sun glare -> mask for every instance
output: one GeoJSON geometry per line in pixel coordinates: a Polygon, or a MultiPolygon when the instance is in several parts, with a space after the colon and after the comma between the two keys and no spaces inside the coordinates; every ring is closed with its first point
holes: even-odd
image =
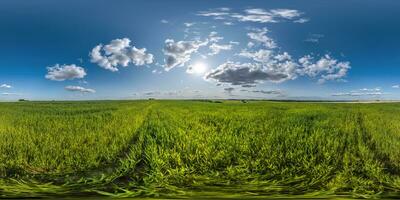
{"type": "Polygon", "coordinates": [[[203,74],[205,73],[207,69],[207,65],[205,63],[199,62],[194,64],[190,66],[189,65],[188,72],[188,73],[197,74],[203,74]]]}

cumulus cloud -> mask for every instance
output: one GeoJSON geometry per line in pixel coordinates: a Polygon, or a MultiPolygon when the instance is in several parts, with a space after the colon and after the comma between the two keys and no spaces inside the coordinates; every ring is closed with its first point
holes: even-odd
{"type": "MultiPolygon", "coordinates": [[[[237,55],[250,59],[252,62],[245,63],[229,62],[223,64],[205,75],[205,79],[210,80],[214,80],[218,83],[226,83],[234,85],[255,85],[264,81],[277,82],[281,82],[295,79],[299,76],[308,76],[314,78],[318,78],[318,83],[323,83],[330,80],[345,81],[344,79],[351,67],[349,62],[342,62],[326,55],[317,60],[309,55],[304,56],[297,60],[293,60],[291,55],[287,52],[279,52],[275,41],[269,37],[267,28],[253,28],[247,35],[250,39],[246,49],[242,49],[237,55]]],[[[290,19],[299,16],[295,13],[287,10],[275,10],[270,12],[281,17],[290,19]]],[[[250,9],[245,11],[249,14],[255,14],[260,15],[269,12],[261,9],[250,9]]],[[[322,35],[312,35],[321,39],[322,35]]]]}
{"type": "Polygon", "coordinates": [[[256,42],[260,43],[264,46],[271,49],[276,48],[277,46],[274,40],[267,36],[268,29],[267,28],[263,28],[261,29],[253,29],[253,31],[247,34],[249,38],[256,42]]]}
{"type": "Polygon", "coordinates": [[[84,78],[86,75],[85,69],[82,67],[78,66],[74,64],[68,65],[61,65],[57,64],[52,67],[48,67],[47,70],[48,71],[45,77],[47,79],[55,81],[60,81],[76,79],[84,78]]]}
{"type": "Polygon", "coordinates": [[[231,10],[211,9],[207,11],[202,11],[198,13],[199,16],[210,17],[216,20],[226,20],[226,19],[239,21],[244,22],[269,23],[275,23],[280,21],[285,20],[301,21],[301,23],[305,23],[306,18],[299,18],[303,15],[300,11],[291,9],[275,9],[267,10],[259,8],[252,8],[250,9],[246,9],[241,12],[231,12],[231,10]]]}
{"type": "Polygon", "coordinates": [[[1,88],[9,89],[13,87],[12,86],[7,84],[1,84],[0,87],[1,88]]]}
{"type": "Polygon", "coordinates": [[[160,22],[164,24],[168,24],[170,22],[168,20],[162,19],[160,22]]]}
{"type": "Polygon", "coordinates": [[[97,92],[93,89],[86,88],[79,86],[67,86],[66,85],[65,90],[73,92],[89,93],[94,93],[97,92]]]}
{"type": "Polygon", "coordinates": [[[165,45],[163,50],[165,57],[166,55],[164,69],[168,71],[171,69],[178,66],[184,66],[190,59],[192,54],[198,51],[199,48],[208,44],[208,41],[179,41],[175,42],[175,41],[171,39],[168,39],[165,41],[165,45]]]}
{"type": "Polygon", "coordinates": [[[227,83],[233,85],[251,85],[259,83],[263,81],[280,82],[288,79],[289,75],[284,72],[271,69],[267,68],[260,64],[256,63],[250,63],[226,62],[210,72],[205,75],[205,80],[213,80],[219,83],[227,83]]]}
{"type": "Polygon", "coordinates": [[[399,89],[400,87],[400,85],[393,85],[392,88],[397,89],[399,89]]]}
{"type": "Polygon", "coordinates": [[[134,46],[130,45],[131,41],[127,37],[122,39],[117,39],[113,40],[107,45],[100,44],[93,48],[90,54],[91,62],[98,64],[99,66],[103,68],[114,72],[118,71],[118,67],[122,66],[123,67],[127,67],[131,63],[135,65],[140,66],[153,63],[153,55],[149,53],[146,53],[146,48],[139,49],[134,46]]]}
{"type": "Polygon", "coordinates": [[[286,74],[286,78],[281,80],[282,81],[277,81],[279,82],[290,79],[294,79],[297,77],[296,70],[298,66],[298,64],[293,61],[290,55],[286,52],[279,54],[271,50],[265,49],[261,49],[257,51],[252,51],[242,50],[242,51],[239,55],[244,57],[249,58],[256,62],[256,64],[263,66],[264,69],[277,73],[286,74]]]}
{"type": "Polygon", "coordinates": [[[320,76],[319,80],[318,81],[319,83],[323,83],[330,80],[340,80],[344,81],[343,77],[344,78],[351,67],[349,62],[340,62],[337,60],[332,58],[328,55],[326,55],[322,57],[318,60],[314,62],[313,63],[314,58],[310,55],[306,55],[299,59],[299,63],[303,66],[299,69],[299,73],[301,74],[305,74],[311,77],[315,77],[320,76]]]}
{"type": "MultiPolygon", "coordinates": [[[[247,35],[249,39],[246,48],[236,55],[249,59],[251,61],[237,62],[233,62],[229,61],[222,64],[208,72],[203,79],[216,81],[218,85],[230,84],[231,85],[239,85],[243,87],[252,87],[258,84],[266,81],[278,83],[288,80],[293,80],[300,76],[307,76],[317,80],[321,84],[327,81],[344,81],[351,67],[349,62],[337,60],[329,55],[325,55],[318,59],[313,58],[311,55],[306,55],[298,59],[293,59],[291,55],[287,52],[281,52],[275,40],[270,37],[268,28],[249,28],[247,35]]],[[[218,20],[223,20],[222,22],[236,22],[240,21],[245,22],[274,23],[282,21],[291,21],[295,23],[304,23],[308,21],[300,11],[291,9],[270,9],[250,8],[239,12],[234,12],[230,9],[214,9],[199,12],[198,15],[207,17],[211,17],[218,20]]],[[[232,49],[232,43],[223,45],[217,43],[224,38],[214,31],[210,33],[207,41],[211,50],[210,55],[218,54],[222,50],[228,50],[232,49]]],[[[186,54],[184,50],[180,51],[182,56],[171,56],[170,61],[165,63],[170,63],[171,68],[178,65],[183,66],[190,58],[190,54],[199,50],[195,47],[188,49],[195,49],[186,54]]],[[[317,42],[325,36],[320,34],[311,34],[306,42],[317,42]]]]}
{"type": "Polygon", "coordinates": [[[350,68],[349,62],[340,62],[326,55],[315,62],[311,56],[305,56],[300,59],[298,64],[291,56],[288,52],[277,53],[273,50],[267,49],[262,49],[251,51],[245,49],[237,55],[251,59],[254,62],[244,63],[226,62],[205,75],[205,80],[213,80],[219,83],[226,83],[234,85],[240,85],[244,87],[250,85],[254,85],[266,81],[279,83],[288,80],[293,80],[300,76],[308,76],[314,78],[318,78],[318,83],[323,83],[330,80],[343,80],[350,68]]]}
{"type": "Polygon", "coordinates": [[[261,50],[251,52],[247,50],[243,50],[237,55],[241,55],[240,56],[253,59],[254,61],[261,62],[267,62],[273,58],[273,56],[274,52],[270,50],[260,49],[261,50]]]}
{"type": "Polygon", "coordinates": [[[287,52],[283,52],[285,53],[275,55],[274,58],[275,59],[279,61],[292,60],[292,58],[287,52]]]}
{"type": "MultiPolygon", "coordinates": [[[[265,81],[276,82],[282,82],[290,79],[294,79],[298,76],[296,70],[298,65],[287,52],[277,53],[275,49],[277,45],[273,40],[266,35],[268,31],[265,27],[264,29],[253,29],[248,35],[252,41],[248,47],[251,49],[256,46],[253,42],[261,43],[263,48],[255,50],[244,49],[237,55],[250,59],[253,62],[247,63],[236,63],[228,62],[220,66],[206,76],[206,79],[213,79],[221,83],[229,83],[233,85],[240,85],[243,87],[252,86],[265,81]]],[[[247,12],[258,13],[265,12],[263,10],[250,10],[247,12]]]]}

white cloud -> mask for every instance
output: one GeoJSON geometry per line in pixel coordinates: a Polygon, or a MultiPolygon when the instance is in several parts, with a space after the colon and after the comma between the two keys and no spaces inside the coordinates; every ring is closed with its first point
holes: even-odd
{"type": "Polygon", "coordinates": [[[218,32],[214,31],[212,31],[209,35],[209,42],[213,42],[214,43],[219,42],[219,41],[224,39],[223,37],[219,36],[218,37],[218,32]]]}
{"type": "Polygon", "coordinates": [[[307,18],[301,18],[297,20],[292,21],[295,23],[302,23],[300,24],[305,23],[311,21],[307,18]]]}
{"type": "MultiPolygon", "coordinates": [[[[297,60],[293,60],[291,55],[287,52],[280,52],[277,44],[274,39],[269,37],[267,28],[250,28],[247,34],[249,38],[247,45],[247,49],[243,49],[238,55],[250,59],[252,62],[233,62],[229,61],[208,72],[204,78],[207,80],[213,80],[220,84],[226,84],[246,86],[254,86],[264,81],[277,82],[281,82],[295,79],[300,76],[306,76],[318,79],[318,83],[322,83],[333,80],[340,81],[344,81],[351,67],[349,62],[343,62],[326,55],[317,60],[309,55],[307,55],[297,60]]],[[[283,21],[291,21],[295,23],[304,23],[308,21],[300,11],[291,9],[272,9],[268,10],[257,8],[246,9],[242,12],[235,12],[228,10],[213,9],[213,10],[199,12],[198,15],[202,16],[211,17],[215,19],[223,19],[230,22],[240,21],[247,22],[272,23],[283,21]]],[[[209,36],[209,48],[213,50],[209,55],[217,54],[224,49],[228,50],[233,46],[222,46],[216,42],[224,38],[218,36],[217,32],[212,32],[209,36]]],[[[325,36],[319,34],[311,34],[307,40],[309,42],[317,42],[325,36]]]]}
{"type": "Polygon", "coordinates": [[[221,45],[219,44],[214,43],[209,46],[209,47],[211,51],[212,52],[208,54],[211,55],[215,55],[220,54],[218,53],[222,50],[231,50],[233,46],[230,44],[221,45]]]}
{"type": "Polygon", "coordinates": [[[161,70],[153,69],[152,72],[154,74],[161,74],[163,72],[161,70]]]}
{"type": "Polygon", "coordinates": [[[142,92],[141,94],[144,96],[155,96],[159,97],[170,96],[176,96],[174,97],[181,95],[183,92],[181,90],[178,90],[174,91],[161,91],[163,92],[158,91],[154,91],[142,92]]]}
{"type": "Polygon", "coordinates": [[[292,77],[283,70],[278,70],[270,68],[258,63],[242,63],[226,62],[210,72],[205,75],[205,80],[213,80],[219,83],[227,83],[233,85],[251,85],[259,83],[265,81],[278,82],[282,82],[292,77]]]}
{"type": "Polygon", "coordinates": [[[269,48],[276,48],[277,46],[274,40],[268,37],[266,34],[268,31],[267,27],[262,29],[253,29],[253,32],[249,32],[247,35],[249,36],[249,38],[256,42],[260,43],[266,47],[269,48]]]}
{"type": "Polygon", "coordinates": [[[274,52],[272,50],[260,49],[260,50],[253,52],[251,52],[247,50],[242,50],[242,52],[238,54],[240,55],[240,56],[253,59],[254,61],[261,62],[266,62],[270,61],[273,57],[274,52]]]}
{"type": "Polygon", "coordinates": [[[22,96],[22,94],[21,93],[9,92],[5,92],[1,93],[1,95],[6,96],[22,96]]]}
{"type": "Polygon", "coordinates": [[[118,71],[118,67],[122,66],[123,67],[127,67],[131,62],[135,65],[140,66],[147,64],[151,64],[153,61],[153,55],[146,52],[146,48],[138,49],[134,46],[130,46],[130,39],[126,38],[121,39],[116,39],[111,41],[110,44],[104,45],[100,44],[93,48],[90,54],[91,62],[96,63],[101,67],[108,70],[113,71],[113,72],[118,71]]]}
{"type": "Polygon", "coordinates": [[[268,94],[277,95],[281,95],[283,94],[281,90],[253,90],[250,92],[257,93],[268,94]]]}
{"type": "Polygon", "coordinates": [[[238,70],[224,70],[229,72],[229,77],[235,77],[230,81],[226,81],[225,79],[217,78],[217,81],[222,82],[243,85],[251,83],[254,84],[264,81],[281,82],[295,79],[299,76],[308,76],[313,78],[318,77],[318,82],[323,83],[330,80],[340,80],[344,81],[344,78],[350,68],[349,62],[340,62],[332,58],[328,55],[326,55],[315,62],[311,56],[305,56],[299,59],[299,63],[298,63],[292,59],[291,55],[286,52],[281,53],[277,53],[273,50],[269,49],[261,49],[254,51],[250,51],[245,49],[237,55],[251,59],[255,63],[249,63],[246,65],[254,71],[254,66],[261,70],[270,74],[280,75],[280,79],[254,78],[257,76],[248,76],[245,72],[238,70]],[[241,76],[249,78],[247,82],[243,82],[237,83],[235,76],[241,76]],[[233,75],[232,73],[238,73],[237,75],[233,75]]]}
{"type": "Polygon", "coordinates": [[[251,48],[255,46],[255,43],[251,42],[248,42],[247,45],[248,48],[251,48]]]}
{"type": "Polygon", "coordinates": [[[251,9],[246,9],[242,12],[231,12],[231,10],[212,9],[207,11],[202,11],[197,14],[200,16],[211,17],[217,20],[223,20],[227,19],[240,21],[243,22],[269,23],[274,23],[278,22],[282,20],[292,20],[298,23],[305,23],[307,19],[303,18],[300,18],[303,14],[297,10],[289,9],[276,9],[266,10],[258,8],[253,8],[251,9]]]}
{"type": "Polygon", "coordinates": [[[254,51],[242,50],[242,52],[238,55],[249,58],[261,65],[267,70],[270,71],[277,73],[285,74],[287,78],[282,80],[282,81],[290,79],[294,79],[297,78],[296,70],[298,66],[298,64],[293,61],[290,55],[286,52],[285,52],[281,54],[277,54],[273,51],[268,49],[261,49],[257,51],[254,51]]]}
{"type": "Polygon", "coordinates": [[[208,41],[203,42],[201,41],[179,41],[175,42],[175,41],[171,39],[166,39],[165,44],[163,51],[165,56],[166,56],[165,60],[165,64],[164,66],[166,71],[168,71],[173,68],[179,66],[184,66],[190,59],[192,54],[198,51],[199,48],[208,44],[208,41]]]}
{"type": "MultiPolygon", "coordinates": [[[[239,82],[238,84],[237,78],[240,74],[235,75],[232,73],[242,73],[246,69],[233,70],[228,67],[224,68],[224,72],[229,72],[229,78],[225,79],[220,76],[215,78],[217,82],[222,82],[241,85],[244,85],[249,83],[254,84],[264,81],[281,82],[287,80],[292,80],[298,78],[296,77],[306,75],[313,78],[318,78],[318,82],[321,83],[331,80],[345,81],[344,78],[351,67],[349,62],[341,62],[327,55],[326,55],[315,62],[313,57],[307,55],[301,58],[297,61],[293,60],[290,54],[286,52],[280,53],[277,52],[278,47],[274,40],[267,35],[269,29],[265,28],[254,28],[247,34],[250,39],[247,45],[249,49],[244,49],[237,55],[251,59],[254,63],[248,63],[242,64],[238,63],[234,63],[237,69],[237,65],[245,65],[254,72],[256,67],[259,71],[274,75],[279,75],[280,79],[260,78],[255,78],[255,76],[248,76],[245,71],[243,77],[248,78],[247,81],[239,82]],[[230,80],[226,79],[233,78],[230,80]],[[262,45],[257,45],[257,43],[262,45]]],[[[262,15],[270,12],[281,17],[289,19],[294,18],[300,15],[299,13],[293,11],[282,9],[268,11],[261,9],[247,9],[246,13],[251,14],[262,15]]],[[[320,34],[312,34],[311,36],[315,38],[321,38],[324,36],[320,34]]],[[[228,66],[234,66],[230,61],[228,66]]],[[[211,75],[207,78],[214,78],[211,75]]],[[[219,72],[221,73],[221,75],[226,73],[219,72]]]]}
{"type": "Polygon", "coordinates": [[[151,91],[134,92],[131,96],[135,96],[137,98],[150,98],[169,99],[175,99],[180,98],[178,99],[189,98],[193,98],[199,95],[200,95],[201,91],[197,90],[188,90],[188,87],[187,89],[181,90],[169,90],[157,91],[158,90],[151,91]]]}
{"type": "Polygon", "coordinates": [[[376,88],[365,88],[359,89],[359,91],[366,92],[380,92],[381,90],[382,89],[378,87],[376,88]]]}
{"type": "Polygon", "coordinates": [[[332,96],[341,97],[354,97],[352,98],[359,97],[380,97],[388,94],[390,93],[383,92],[381,88],[377,87],[373,88],[362,88],[357,90],[353,90],[349,92],[340,92],[331,94],[332,96]]]}
{"type": "Polygon", "coordinates": [[[230,12],[228,12],[232,9],[226,8],[219,8],[215,9],[211,9],[207,11],[201,11],[196,14],[200,16],[211,17],[217,17],[226,16],[230,15],[230,12]]]}
{"type": "Polygon", "coordinates": [[[346,76],[348,71],[351,67],[349,62],[340,62],[337,60],[332,58],[328,55],[326,55],[315,62],[313,62],[314,58],[309,55],[306,55],[299,59],[299,63],[303,66],[299,69],[299,73],[301,74],[305,74],[311,77],[315,77],[320,76],[319,80],[317,81],[320,83],[324,83],[325,81],[334,80],[339,80],[344,81],[344,77],[346,76]]]}
{"type": "Polygon", "coordinates": [[[291,60],[292,60],[292,58],[287,52],[283,52],[285,53],[275,55],[274,58],[278,60],[278,61],[291,60]]]}
{"type": "Polygon", "coordinates": [[[230,11],[231,9],[232,8],[224,7],[220,7],[222,8],[218,8],[218,10],[223,11],[230,11]]]}
{"type": "Polygon", "coordinates": [[[22,94],[18,93],[11,93],[5,92],[0,94],[3,94],[1,95],[8,96],[19,96],[22,94]]]}
{"type": "Polygon", "coordinates": [[[233,44],[236,44],[236,42],[232,42],[232,41],[228,44],[217,44],[219,41],[224,39],[224,37],[219,36],[218,33],[219,32],[213,31],[209,34],[207,41],[209,42],[207,43],[212,43],[209,47],[209,48],[211,51],[212,52],[207,55],[214,55],[218,54],[221,50],[231,50],[233,46],[233,44]]]}
{"type": "Polygon", "coordinates": [[[246,8],[245,13],[249,14],[262,15],[266,15],[270,13],[268,12],[263,9],[260,9],[256,8],[254,9],[247,9],[246,8]]]}
{"type": "Polygon", "coordinates": [[[187,22],[183,24],[187,27],[191,27],[196,24],[193,22],[194,23],[189,23],[187,22]]]}
{"type": "Polygon", "coordinates": [[[90,89],[79,86],[67,86],[66,85],[65,90],[73,92],[89,93],[94,93],[97,92],[93,89],[90,89]]]}
{"type": "Polygon", "coordinates": [[[0,88],[3,88],[8,89],[12,88],[12,86],[7,84],[2,84],[1,86],[0,84],[0,88]]]}
{"type": "Polygon", "coordinates": [[[369,96],[379,97],[380,96],[386,94],[382,92],[358,92],[352,91],[352,92],[336,93],[332,94],[332,96],[340,96],[347,97],[345,96],[352,97],[369,96]]]}
{"type": "Polygon", "coordinates": [[[291,19],[301,16],[301,14],[298,10],[286,9],[274,9],[270,10],[270,11],[274,16],[283,18],[287,19],[291,19]]]}
{"type": "Polygon", "coordinates": [[[262,94],[273,95],[283,95],[283,92],[280,90],[253,90],[243,89],[240,91],[247,92],[258,93],[262,94]]]}
{"type": "Polygon", "coordinates": [[[229,21],[225,22],[222,24],[229,26],[231,26],[235,24],[232,22],[227,22],[229,21]]]}
{"type": "Polygon", "coordinates": [[[397,89],[399,89],[400,87],[400,85],[393,85],[392,88],[397,89]]]}
{"type": "Polygon", "coordinates": [[[231,17],[235,18],[239,21],[246,22],[253,22],[264,23],[268,23],[277,22],[274,18],[274,17],[268,14],[269,15],[261,15],[251,14],[247,13],[249,14],[232,14],[231,17]]]}
{"type": "Polygon", "coordinates": [[[84,68],[76,65],[75,64],[67,65],[61,65],[57,64],[52,67],[48,67],[47,70],[48,71],[45,77],[47,79],[55,81],[60,81],[76,79],[84,78],[87,75],[84,68]]]}
{"type": "Polygon", "coordinates": [[[168,20],[162,19],[160,22],[164,24],[168,24],[170,22],[168,20]]]}

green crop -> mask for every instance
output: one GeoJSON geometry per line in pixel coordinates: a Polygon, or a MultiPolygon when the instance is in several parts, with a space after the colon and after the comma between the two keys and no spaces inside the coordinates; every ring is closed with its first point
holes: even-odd
{"type": "Polygon", "coordinates": [[[58,197],[92,195],[102,195],[116,197],[166,197],[170,198],[219,196],[237,198],[248,197],[315,197],[400,198],[400,103],[367,104],[325,103],[291,103],[256,101],[245,103],[238,101],[223,101],[218,103],[211,101],[94,101],[90,102],[28,102],[0,104],[0,198],[45,197],[58,197]]]}

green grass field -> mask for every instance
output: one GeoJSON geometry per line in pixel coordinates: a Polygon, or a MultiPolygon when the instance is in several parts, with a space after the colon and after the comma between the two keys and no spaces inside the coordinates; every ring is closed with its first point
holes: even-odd
{"type": "Polygon", "coordinates": [[[400,104],[392,103],[371,104],[293,103],[252,101],[246,104],[236,101],[225,101],[221,103],[201,101],[96,101],[90,102],[38,102],[0,103],[0,198],[45,197],[86,197],[91,196],[176,198],[193,197],[229,197],[233,198],[256,197],[310,197],[333,198],[337,197],[378,198],[400,198],[400,104]]]}

